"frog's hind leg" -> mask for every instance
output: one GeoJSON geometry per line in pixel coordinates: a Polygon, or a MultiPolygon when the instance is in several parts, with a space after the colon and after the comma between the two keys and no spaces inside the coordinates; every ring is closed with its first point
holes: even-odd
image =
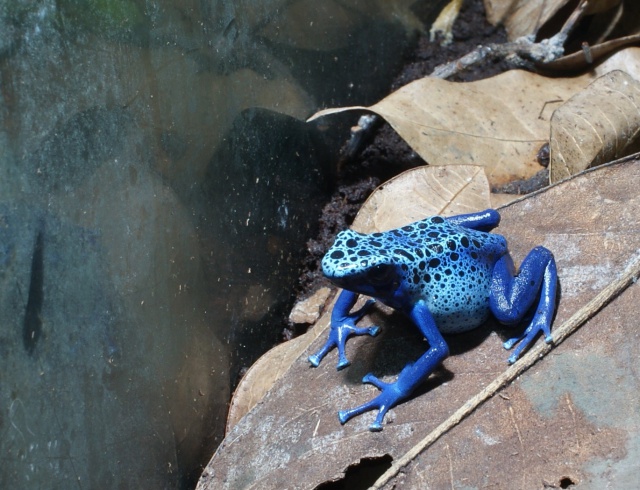
{"type": "Polygon", "coordinates": [[[510,364],[514,363],[522,351],[526,349],[540,332],[544,334],[547,344],[552,342],[550,330],[555,309],[557,284],[558,280],[555,261],[551,251],[541,246],[533,249],[522,262],[519,272],[516,274],[512,259],[507,253],[497,261],[493,271],[490,298],[490,308],[497,320],[506,325],[511,325],[520,322],[537,302],[532,320],[521,336],[510,339],[503,345],[508,350],[519,343],[508,360],[510,364]]]}
{"type": "Polygon", "coordinates": [[[449,223],[461,226],[478,231],[489,232],[498,226],[501,218],[499,213],[493,209],[486,209],[486,210],[474,213],[458,215],[445,218],[449,223]]]}

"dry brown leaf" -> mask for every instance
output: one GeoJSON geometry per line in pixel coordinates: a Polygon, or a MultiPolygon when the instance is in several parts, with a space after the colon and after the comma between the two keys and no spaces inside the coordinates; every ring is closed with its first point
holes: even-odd
{"type": "MultiPolygon", "coordinates": [[[[538,30],[569,2],[569,0],[484,0],[488,20],[492,25],[503,24],[508,34],[508,39],[512,41],[520,37],[536,34],[538,30]]],[[[622,0],[590,0],[584,15],[592,15],[607,11],[619,5],[622,0]]]]}
{"type": "Polygon", "coordinates": [[[468,83],[456,83],[428,77],[408,84],[374,105],[327,109],[317,112],[309,120],[349,110],[369,110],[386,119],[390,124],[420,156],[433,165],[475,164],[484,166],[491,185],[499,185],[513,180],[530,178],[541,168],[536,159],[538,150],[549,139],[551,115],[555,109],[598,77],[612,70],[623,69],[636,79],[640,79],[640,48],[628,48],[616,53],[587,74],[571,78],[550,78],[518,70],[510,71],[489,79],[468,83]]]}
{"type": "Polygon", "coordinates": [[[607,73],[612,71],[619,70],[625,72],[640,82],[640,47],[631,47],[617,52],[595,67],[592,72],[594,79],[607,73]]]}
{"type": "Polygon", "coordinates": [[[549,138],[549,122],[551,114],[555,108],[589,83],[589,75],[573,78],[553,79],[522,71],[513,70],[485,80],[468,83],[457,83],[428,77],[412,82],[370,107],[352,107],[324,110],[315,114],[311,119],[348,110],[361,109],[369,110],[383,117],[418,154],[432,165],[473,164],[484,166],[491,185],[498,185],[517,179],[529,178],[540,169],[536,156],[539,149],[549,138]]]}
{"type": "MultiPolygon", "coordinates": [[[[490,207],[488,181],[481,166],[461,165],[449,168],[445,167],[426,166],[406,171],[379,187],[364,204],[354,222],[353,228],[365,234],[401,226],[424,218],[428,216],[439,214],[447,216],[472,212],[490,207]]],[[[228,433],[242,417],[257,404],[275,383],[318,336],[324,335],[329,326],[330,313],[325,313],[306,334],[276,347],[265,354],[249,369],[234,392],[227,420],[228,433]]],[[[334,307],[332,302],[328,312],[334,307]]]]}
{"type": "Polygon", "coordinates": [[[638,136],[640,129],[640,83],[622,71],[613,71],[597,79],[584,90],[578,93],[554,112],[551,122],[550,161],[550,180],[556,182],[594,166],[616,159],[634,152],[639,145],[638,136]]]}
{"type": "Polygon", "coordinates": [[[499,208],[508,204],[517,199],[521,198],[521,196],[517,194],[493,193],[490,194],[491,203],[491,207],[495,209],[499,208]]]}
{"type": "Polygon", "coordinates": [[[383,184],[366,201],[353,223],[352,227],[356,232],[369,233],[393,229],[438,214],[448,216],[473,212],[490,207],[489,186],[483,167],[468,165],[457,165],[455,166],[426,166],[404,172],[383,184]]]}
{"type": "Polygon", "coordinates": [[[492,25],[503,24],[507,31],[509,40],[512,41],[520,37],[537,33],[541,26],[545,23],[566,4],[570,0],[485,0],[484,2],[488,20],[492,25]]]}
{"type": "MultiPolygon", "coordinates": [[[[600,481],[612,482],[615,488],[630,488],[623,478],[636,474],[640,434],[640,414],[632,401],[640,388],[636,360],[640,358],[640,343],[628,340],[636,333],[636,307],[640,289],[635,285],[515,382],[442,437],[385,487],[426,488],[483,484],[499,488],[518,474],[518,487],[561,486],[577,482],[592,483],[592,488],[601,488],[600,481]]],[[[358,337],[347,345],[352,366],[336,373],[334,352],[317,368],[309,368],[304,353],[259,404],[237,424],[208,465],[197,487],[201,490],[233,488],[260,489],[291,488],[312,489],[326,482],[342,478],[347,468],[364,460],[385,457],[397,461],[443,421],[506,368],[506,354],[490,326],[451,339],[453,354],[425,386],[425,391],[388,412],[384,431],[375,434],[366,430],[375,413],[364,414],[341,427],[335,410],[357,405],[375,396],[376,388],[360,384],[363,374],[372,371],[386,379],[393,378],[405,363],[424,352],[424,343],[416,329],[407,325],[403,317],[378,308],[360,322],[361,327],[376,323],[384,328],[376,339],[358,337]]],[[[555,321],[558,326],[589,301],[623,270],[640,248],[640,202],[637,191],[640,180],[640,163],[635,162],[607,166],[564,182],[503,208],[499,231],[507,237],[516,263],[534,246],[542,244],[555,252],[563,292],[555,321]],[[585,213],[584,196],[598,196],[589,203],[590,213],[585,213]]],[[[317,349],[323,341],[321,337],[309,350],[317,349]]]]}

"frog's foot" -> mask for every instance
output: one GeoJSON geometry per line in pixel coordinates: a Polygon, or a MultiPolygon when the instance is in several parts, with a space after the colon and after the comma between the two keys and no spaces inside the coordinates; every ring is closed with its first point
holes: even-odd
{"type": "Polygon", "coordinates": [[[549,327],[545,322],[540,325],[536,325],[532,324],[527,327],[521,335],[508,339],[503,345],[505,349],[509,350],[519,343],[511,355],[508,359],[508,364],[514,364],[522,352],[526,349],[533,343],[540,332],[544,333],[545,342],[550,345],[553,341],[549,327]]]}
{"type": "Polygon", "coordinates": [[[345,345],[348,338],[353,335],[365,335],[376,336],[380,329],[376,326],[364,328],[359,328],[349,324],[345,323],[340,325],[331,327],[329,337],[324,345],[316,354],[309,356],[308,361],[316,368],[328,352],[337,346],[339,359],[337,366],[338,371],[350,365],[350,361],[346,358],[345,349],[345,345]]]}
{"type": "Polygon", "coordinates": [[[512,364],[517,360],[521,353],[531,346],[540,333],[544,334],[545,341],[549,343],[553,342],[550,330],[555,308],[557,281],[557,273],[555,261],[550,251],[542,247],[536,247],[528,255],[523,262],[517,276],[513,272],[513,263],[508,255],[503,256],[496,264],[492,279],[492,287],[490,301],[490,306],[493,313],[500,322],[508,325],[520,322],[531,308],[535,308],[531,322],[521,335],[508,340],[503,344],[506,349],[510,349],[518,344],[507,361],[512,364]]]}
{"type": "Polygon", "coordinates": [[[382,431],[382,422],[388,410],[403,400],[409,397],[416,387],[432,373],[435,369],[449,354],[448,346],[438,329],[434,319],[423,301],[416,304],[411,311],[410,316],[428,341],[430,347],[419,359],[412,363],[408,363],[402,370],[394,383],[386,383],[380,380],[372,374],[368,374],[363,378],[363,382],[373,384],[382,392],[372,400],[356,408],[338,412],[339,420],[343,424],[353,417],[371,410],[378,409],[378,413],[374,422],[370,427],[371,431],[382,431]]]}
{"type": "Polygon", "coordinates": [[[367,374],[363,379],[363,383],[368,383],[372,384],[382,391],[382,392],[370,401],[353,409],[338,411],[339,422],[343,424],[353,417],[375,409],[379,410],[375,420],[368,428],[372,431],[381,431],[384,418],[388,410],[410,395],[413,390],[412,387],[406,386],[399,380],[393,383],[385,383],[372,374],[367,374]]]}
{"type": "Polygon", "coordinates": [[[380,327],[376,326],[361,328],[354,326],[358,322],[375,301],[369,299],[361,309],[351,314],[337,316],[334,309],[331,328],[328,339],[322,348],[316,354],[309,356],[308,360],[314,367],[318,366],[327,353],[331,351],[334,347],[338,347],[338,359],[337,369],[340,370],[350,365],[350,361],[346,358],[345,349],[346,342],[350,336],[368,335],[375,336],[379,333],[380,327]]]}

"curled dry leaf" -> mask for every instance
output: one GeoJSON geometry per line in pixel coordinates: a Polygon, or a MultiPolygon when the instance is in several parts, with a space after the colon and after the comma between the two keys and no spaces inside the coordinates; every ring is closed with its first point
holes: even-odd
{"type": "Polygon", "coordinates": [[[637,151],[640,141],[638,137],[640,130],[640,83],[622,71],[613,71],[595,80],[589,87],[575,95],[553,113],[551,124],[550,159],[550,180],[556,182],[575,174],[587,168],[601,164],[637,151]]]}
{"type": "Polygon", "coordinates": [[[456,83],[429,77],[417,80],[401,88],[371,107],[352,107],[322,110],[310,119],[348,110],[361,109],[369,110],[383,117],[418,154],[432,165],[475,164],[484,166],[491,185],[498,185],[517,179],[525,179],[534,175],[540,168],[536,158],[538,150],[549,139],[549,122],[551,114],[555,108],[589,83],[589,76],[559,79],[553,79],[518,70],[513,70],[488,79],[467,83],[456,83]]]}
{"type": "MultiPolygon", "coordinates": [[[[378,188],[365,203],[354,221],[353,228],[364,233],[382,231],[407,224],[425,217],[438,214],[449,215],[472,212],[491,207],[488,182],[482,167],[466,165],[451,167],[422,167],[410,170],[397,176],[378,188]]],[[[274,384],[302,354],[314,340],[329,328],[329,314],[324,314],[306,334],[276,347],[265,354],[251,367],[241,381],[233,396],[227,421],[227,433],[250,410],[258,403],[274,384]]]]}

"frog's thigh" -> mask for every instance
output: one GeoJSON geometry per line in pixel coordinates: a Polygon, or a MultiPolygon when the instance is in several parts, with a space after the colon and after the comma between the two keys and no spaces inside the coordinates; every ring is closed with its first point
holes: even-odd
{"type": "Polygon", "coordinates": [[[515,275],[512,259],[507,253],[496,262],[492,276],[492,280],[490,296],[490,309],[498,321],[505,324],[511,324],[519,322],[526,314],[538,297],[540,293],[546,267],[553,258],[551,252],[543,247],[535,247],[527,256],[522,263],[519,272],[515,275]]]}

